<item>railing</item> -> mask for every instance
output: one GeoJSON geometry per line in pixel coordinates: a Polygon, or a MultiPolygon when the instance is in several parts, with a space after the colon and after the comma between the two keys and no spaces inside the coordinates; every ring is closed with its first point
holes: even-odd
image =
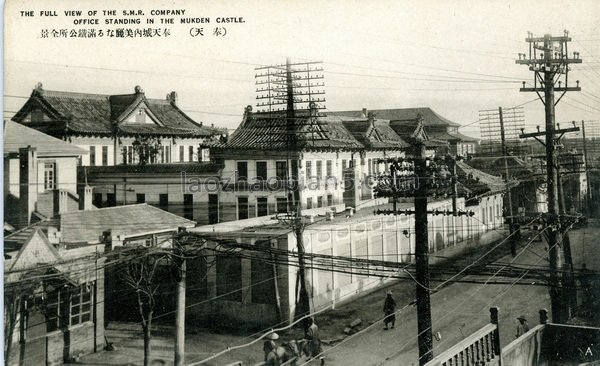
{"type": "Polygon", "coordinates": [[[430,361],[424,366],[485,366],[500,365],[500,347],[498,325],[498,308],[494,307],[490,309],[491,323],[485,326],[465,339],[455,345],[430,361]]]}
{"type": "Polygon", "coordinates": [[[499,350],[496,350],[497,345],[496,338],[497,324],[488,324],[467,338],[458,343],[431,361],[426,364],[426,366],[484,366],[497,364],[499,350]]]}

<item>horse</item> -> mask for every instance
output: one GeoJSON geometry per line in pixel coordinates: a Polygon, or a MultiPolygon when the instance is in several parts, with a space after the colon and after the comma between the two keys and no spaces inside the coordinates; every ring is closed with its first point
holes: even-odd
{"type": "MultiPolygon", "coordinates": [[[[295,341],[297,340],[290,340],[292,341],[282,343],[281,345],[277,347],[276,352],[279,360],[282,364],[289,361],[293,359],[300,359],[304,360],[308,354],[307,341],[303,340],[295,341]]],[[[295,366],[297,361],[293,360],[290,365],[295,366]]]]}

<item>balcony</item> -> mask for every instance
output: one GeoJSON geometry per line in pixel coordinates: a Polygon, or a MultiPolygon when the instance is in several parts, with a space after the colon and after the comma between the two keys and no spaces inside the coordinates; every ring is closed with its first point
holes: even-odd
{"type": "Polygon", "coordinates": [[[485,326],[430,361],[425,366],[548,366],[588,366],[600,364],[600,328],[547,323],[547,313],[545,309],[540,310],[540,324],[536,326],[500,350],[499,345],[499,332],[497,324],[497,308],[491,308],[491,323],[485,326]]]}

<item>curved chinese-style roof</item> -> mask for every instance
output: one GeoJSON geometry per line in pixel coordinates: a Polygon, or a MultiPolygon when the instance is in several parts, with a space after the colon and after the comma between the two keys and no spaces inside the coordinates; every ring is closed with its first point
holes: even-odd
{"type": "MultiPolygon", "coordinates": [[[[371,110],[368,111],[374,113],[375,117],[379,119],[383,119],[391,121],[413,121],[420,115],[423,119],[423,123],[425,127],[434,126],[439,126],[458,127],[460,124],[453,122],[438,114],[430,108],[426,107],[422,107],[418,108],[385,109],[371,110]]],[[[343,111],[329,112],[330,115],[333,115],[349,117],[358,117],[356,118],[364,117],[364,113],[361,109],[354,111],[343,111]]]]}
{"type": "MultiPolygon", "coordinates": [[[[285,112],[281,113],[252,113],[247,110],[239,127],[231,134],[226,142],[218,143],[212,146],[217,149],[251,149],[266,150],[289,149],[289,139],[290,130],[285,112]]],[[[327,116],[310,116],[308,112],[298,112],[294,122],[293,132],[297,141],[298,150],[331,149],[351,150],[364,148],[362,144],[347,130],[338,118],[331,118],[327,116]]]]}
{"type": "Polygon", "coordinates": [[[11,120],[55,136],[68,134],[75,135],[113,135],[117,126],[119,135],[150,135],[176,137],[209,137],[221,135],[223,131],[217,128],[204,126],[196,122],[179,109],[172,97],[165,100],[147,98],[141,88],[137,87],[134,94],[114,95],[107,95],[43,90],[39,84],[25,104],[11,120]],[[140,107],[144,107],[152,121],[148,123],[124,123],[125,119],[129,117],[140,107]],[[30,117],[31,112],[43,112],[43,121],[32,121],[30,117]]]}

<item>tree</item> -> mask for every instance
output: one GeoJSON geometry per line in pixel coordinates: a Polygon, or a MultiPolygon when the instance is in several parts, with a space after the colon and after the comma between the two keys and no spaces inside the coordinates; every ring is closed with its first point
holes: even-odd
{"type": "Polygon", "coordinates": [[[17,324],[21,324],[20,336],[23,337],[26,330],[23,322],[25,314],[29,309],[29,305],[33,299],[36,291],[39,287],[38,282],[28,281],[21,283],[7,283],[4,288],[4,364],[8,366],[10,359],[14,332],[17,324]]]}
{"type": "Polygon", "coordinates": [[[152,333],[151,333],[154,308],[156,304],[156,296],[160,284],[160,280],[157,276],[157,271],[162,263],[168,259],[168,255],[163,252],[154,252],[150,251],[133,257],[126,263],[126,267],[122,277],[126,284],[135,291],[137,300],[138,310],[140,316],[143,333],[144,345],[144,366],[148,366],[150,361],[152,333]]]}
{"type": "Polygon", "coordinates": [[[145,165],[154,162],[156,159],[156,157],[160,151],[162,146],[160,138],[153,136],[136,136],[132,144],[133,149],[138,158],[139,165],[145,165]]]}

